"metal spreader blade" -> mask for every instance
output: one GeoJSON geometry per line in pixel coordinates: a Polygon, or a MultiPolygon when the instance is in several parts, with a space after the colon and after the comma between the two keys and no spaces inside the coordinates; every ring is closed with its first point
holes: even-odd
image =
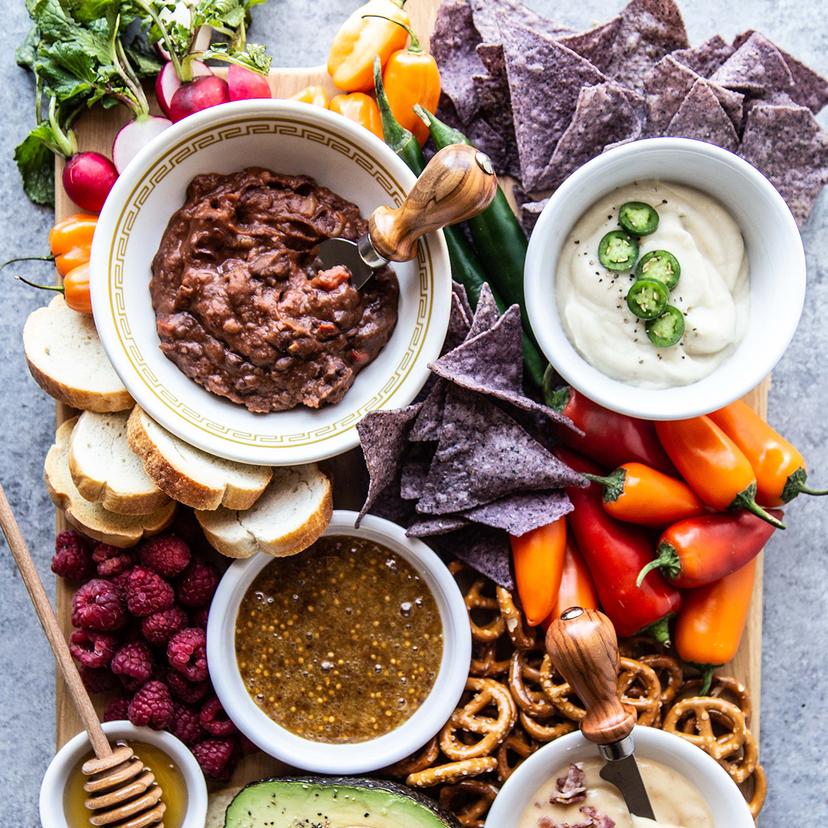
{"type": "Polygon", "coordinates": [[[314,265],[321,270],[331,268],[338,265],[346,267],[350,271],[352,284],[357,290],[361,289],[379,267],[386,265],[388,261],[376,253],[367,236],[357,242],[341,238],[327,239],[320,244],[314,265]]]}
{"type": "Polygon", "coordinates": [[[608,760],[599,773],[602,778],[619,789],[632,815],[644,818],[656,819],[638,767],[633,754],[629,754],[624,758],[608,760]]]}

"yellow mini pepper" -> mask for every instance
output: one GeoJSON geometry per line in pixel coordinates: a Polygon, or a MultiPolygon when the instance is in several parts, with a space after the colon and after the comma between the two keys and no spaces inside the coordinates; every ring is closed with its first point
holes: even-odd
{"type": "Polygon", "coordinates": [[[383,140],[383,133],[380,114],[377,104],[373,98],[363,92],[356,92],[347,94],[340,94],[332,98],[329,107],[331,111],[336,112],[368,129],[383,140]]]}
{"type": "Polygon", "coordinates": [[[302,102],[318,106],[322,108],[328,108],[329,102],[327,94],[324,88],[320,85],[309,85],[288,98],[289,100],[302,102]]]}

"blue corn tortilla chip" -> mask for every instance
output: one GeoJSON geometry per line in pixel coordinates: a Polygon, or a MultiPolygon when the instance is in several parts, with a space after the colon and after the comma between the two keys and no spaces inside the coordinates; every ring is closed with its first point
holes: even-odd
{"type": "Polygon", "coordinates": [[[463,311],[465,318],[470,326],[474,313],[474,312],[471,306],[465,286],[453,280],[452,283],[452,293],[457,296],[458,301],[463,311]]]}
{"type": "Polygon", "coordinates": [[[431,460],[421,460],[407,459],[403,464],[400,473],[400,497],[404,500],[415,501],[419,499],[422,495],[425,482],[428,476],[431,460]]]}
{"type": "Polygon", "coordinates": [[[490,330],[498,321],[500,314],[491,289],[487,281],[481,288],[471,325],[468,331],[466,339],[471,339],[486,331],[490,330]]]}
{"type": "MultiPolygon", "coordinates": [[[[386,519],[404,528],[412,523],[417,517],[413,502],[403,500],[399,494],[399,475],[376,498],[370,509],[370,513],[386,519]]],[[[359,527],[359,522],[355,522],[355,526],[359,527]]]]}
{"type": "Polygon", "coordinates": [[[411,523],[407,529],[406,534],[411,537],[430,537],[438,535],[443,535],[461,529],[470,525],[470,521],[459,515],[455,515],[449,514],[444,516],[420,518],[411,523]]]}
{"type": "Polygon", "coordinates": [[[520,206],[521,211],[520,216],[521,223],[527,235],[531,235],[535,225],[549,199],[545,198],[540,200],[523,202],[520,206]]]}
{"type": "Polygon", "coordinates": [[[753,32],[739,47],[734,53],[711,77],[712,81],[723,86],[754,97],[767,97],[781,93],[789,94],[794,91],[794,83],[792,74],[780,51],[766,38],[758,32],[753,32]]]}
{"type": "Polygon", "coordinates": [[[465,510],[520,491],[534,491],[583,484],[584,478],[567,467],[527,432],[512,418],[487,398],[450,385],[448,390],[440,440],[417,509],[419,514],[440,515],[465,510]]]}
{"type": "Polygon", "coordinates": [[[420,410],[415,419],[408,437],[409,441],[418,442],[438,441],[442,425],[446,386],[444,381],[435,377],[435,381],[432,385],[430,391],[423,401],[420,410]]]}
{"type": "Polygon", "coordinates": [[[558,38],[560,43],[590,62],[597,68],[602,71],[608,68],[612,62],[616,39],[622,19],[618,16],[609,21],[584,31],[563,35],[558,38]]]}
{"type": "Polygon", "coordinates": [[[371,411],[356,425],[364,458],[369,476],[369,484],[367,496],[356,522],[357,527],[365,514],[369,511],[379,495],[390,485],[398,475],[400,468],[409,430],[413,421],[420,409],[420,404],[414,404],[401,409],[371,411]]]}
{"type": "Polygon", "coordinates": [[[689,138],[711,143],[733,152],[737,151],[739,139],[732,122],[707,82],[700,78],[693,87],[670,122],[664,134],[668,136],[689,138]]]}
{"type": "Polygon", "coordinates": [[[462,516],[473,522],[504,530],[511,535],[520,536],[541,526],[546,525],[569,513],[573,507],[567,495],[561,491],[549,491],[514,494],[501,499],[463,512],[462,516]]]}
{"type": "Polygon", "coordinates": [[[459,294],[453,290],[451,297],[451,306],[448,327],[446,337],[443,344],[442,353],[448,352],[464,341],[468,335],[471,324],[471,317],[467,315],[459,294]]]}
{"type": "Polygon", "coordinates": [[[735,52],[736,47],[728,43],[719,35],[715,35],[697,46],[674,51],[671,56],[678,62],[686,66],[703,77],[708,78],[735,52]]]}
{"type": "Polygon", "coordinates": [[[642,134],[645,104],[643,98],[617,83],[612,81],[581,88],[572,120],[557,144],[543,178],[549,181],[552,187],[557,187],[573,172],[585,163],[600,154],[607,145],[637,139],[642,134]]]}
{"type": "Polygon", "coordinates": [[[511,566],[511,548],[506,533],[483,526],[474,525],[432,540],[434,544],[444,554],[457,558],[481,574],[489,578],[496,584],[512,592],[515,587],[511,566]]]}
{"type": "Polygon", "coordinates": [[[792,104],[779,105],[757,102],[750,108],[738,154],[761,171],[782,195],[800,226],[805,223],[821,190],[828,182],[828,133],[821,128],[809,108],[792,104]]]}

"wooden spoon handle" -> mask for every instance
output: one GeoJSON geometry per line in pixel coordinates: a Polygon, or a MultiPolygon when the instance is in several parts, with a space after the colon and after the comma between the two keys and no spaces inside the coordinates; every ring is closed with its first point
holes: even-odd
{"type": "Polygon", "coordinates": [[[111,755],[111,747],[101,727],[98,717],[72,658],[52,607],[27,546],[3,489],[0,484],[0,524],[42,626],[79,715],[89,736],[95,754],[99,759],[111,755]]]}
{"type": "Polygon", "coordinates": [[[585,706],[587,713],[581,724],[581,730],[586,739],[596,744],[609,744],[620,741],[631,733],[637,717],[622,706],[617,694],[617,679],[619,659],[617,639],[612,622],[602,612],[574,607],[568,609],[550,625],[546,637],[546,648],[555,667],[572,687],[585,706]]]}
{"type": "Polygon", "coordinates": [[[376,251],[390,261],[408,261],[417,255],[417,240],[424,234],[475,216],[490,204],[497,191],[497,180],[489,157],[467,145],[455,144],[443,148],[431,160],[399,208],[378,207],[370,217],[369,236],[376,251]]]}

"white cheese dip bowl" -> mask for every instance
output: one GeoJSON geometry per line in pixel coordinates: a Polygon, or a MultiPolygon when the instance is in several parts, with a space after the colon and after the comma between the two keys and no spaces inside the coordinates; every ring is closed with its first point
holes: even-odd
{"type": "MultiPolygon", "coordinates": [[[[636,727],[633,732],[636,756],[653,760],[673,770],[695,786],[706,801],[716,828],[755,828],[755,824],[741,791],[721,766],[699,748],[676,736],[651,727],[636,727]]],[[[523,762],[505,783],[493,804],[486,820],[485,828],[503,828],[514,825],[540,788],[555,774],[570,763],[598,757],[598,751],[595,745],[585,739],[580,732],[572,732],[546,745],[523,762]]]]}
{"type": "Polygon", "coordinates": [[[532,329],[542,351],[564,381],[603,406],[622,413],[651,420],[671,420],[701,415],[725,406],[753,389],[772,371],[794,335],[804,304],[806,273],[804,250],[795,220],[780,194],[758,170],[732,153],[704,142],[679,138],[656,138],[633,142],[608,151],[579,168],[553,194],[541,214],[530,239],[524,274],[526,303],[532,329]],[[738,225],[744,239],[749,271],[749,310],[742,338],[724,360],[706,376],[689,384],[659,388],[645,387],[608,376],[588,362],[570,341],[560,316],[556,292],[556,277],[563,246],[574,226],[595,203],[620,187],[650,179],[679,184],[701,192],[718,201],[738,225]]]}

